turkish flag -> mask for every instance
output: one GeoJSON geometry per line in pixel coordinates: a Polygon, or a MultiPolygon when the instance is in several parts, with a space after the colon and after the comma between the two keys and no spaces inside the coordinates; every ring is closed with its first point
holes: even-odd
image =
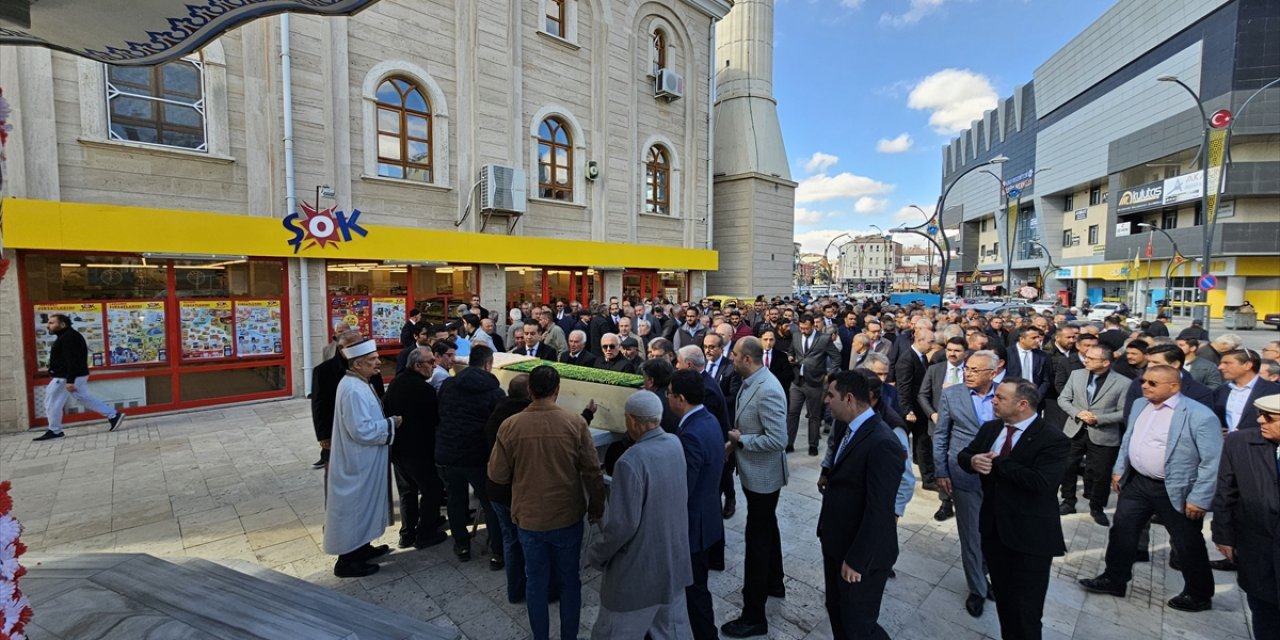
{"type": "Polygon", "coordinates": [[[1153,233],[1149,233],[1148,243],[1145,252],[1145,258],[1151,258],[1153,253],[1153,233]]]}

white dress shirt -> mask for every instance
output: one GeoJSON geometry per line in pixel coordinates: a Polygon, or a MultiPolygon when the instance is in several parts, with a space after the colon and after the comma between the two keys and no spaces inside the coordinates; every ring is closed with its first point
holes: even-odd
{"type": "Polygon", "coordinates": [[[1246,407],[1248,399],[1260,376],[1255,375],[1245,386],[1237,386],[1235,382],[1228,382],[1230,391],[1226,405],[1226,415],[1228,431],[1233,432],[1238,429],[1240,418],[1246,407]]]}
{"type": "Polygon", "coordinates": [[[994,442],[990,452],[998,455],[1002,449],[1008,432],[1006,426],[1012,426],[1016,429],[1012,433],[1013,441],[1011,448],[1016,447],[1022,436],[1031,423],[1036,419],[1037,415],[1033,415],[1017,423],[1009,424],[1004,425],[994,442]]]}
{"type": "Polygon", "coordinates": [[[1161,404],[1148,404],[1139,415],[1135,423],[1129,447],[1129,462],[1135,471],[1150,478],[1165,479],[1165,459],[1172,417],[1183,396],[1179,393],[1169,398],[1161,404]]]}

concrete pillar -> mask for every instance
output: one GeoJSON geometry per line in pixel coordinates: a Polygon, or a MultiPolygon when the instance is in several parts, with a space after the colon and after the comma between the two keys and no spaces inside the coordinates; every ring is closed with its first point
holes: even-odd
{"type": "Polygon", "coordinates": [[[505,323],[509,309],[506,300],[506,273],[502,267],[491,265],[479,265],[479,283],[481,303],[485,308],[491,310],[491,318],[496,311],[498,319],[505,323]]]}
{"type": "Polygon", "coordinates": [[[610,298],[616,296],[621,298],[623,286],[623,272],[619,270],[608,270],[602,272],[603,278],[604,290],[599,303],[607,303],[610,298]]]}
{"type": "Polygon", "coordinates": [[[1226,306],[1237,306],[1242,305],[1246,298],[1247,278],[1243,276],[1232,276],[1219,278],[1226,281],[1226,306]]]}
{"type": "Polygon", "coordinates": [[[1088,298],[1087,290],[1088,288],[1088,284],[1087,279],[1081,278],[1075,280],[1076,284],[1075,301],[1076,306],[1082,305],[1088,298]]]}

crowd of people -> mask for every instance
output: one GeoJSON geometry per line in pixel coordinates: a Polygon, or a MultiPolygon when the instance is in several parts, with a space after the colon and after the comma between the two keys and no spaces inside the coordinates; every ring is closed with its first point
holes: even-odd
{"type": "Polygon", "coordinates": [[[1212,608],[1214,569],[1238,571],[1259,639],[1280,633],[1277,532],[1280,421],[1280,340],[1255,353],[1231,333],[1210,338],[1197,324],[1171,337],[1166,318],[1132,330],[1117,316],[1097,326],[1067,311],[1026,317],[865,301],[759,299],[744,305],[615,299],[591,308],[572,301],[514,307],[505,318],[495,318],[474,299],[444,323],[428,323],[416,312],[406,324],[393,380],[384,388],[376,345],[349,327],[337,326],[331,352],[313,373],[312,411],[326,477],[327,514],[323,549],[338,557],[333,572],[341,577],[370,575],[390,546],[372,544],[391,523],[390,476],[394,476],[400,504],[399,548],[424,548],[451,540],[458,561],[472,559],[471,523],[483,519],[490,570],[506,572],[508,600],[526,603],[533,638],[549,638],[549,603],[559,600],[561,638],[576,638],[582,601],[581,570],[588,564],[603,571],[594,638],[752,637],[768,634],[767,600],[786,597],[778,504],[805,419],[801,450],[820,459],[822,506],[815,533],[823,558],[826,605],[834,638],[887,638],[877,615],[898,554],[896,523],[917,489],[938,493],[937,520],[956,519],[968,592],[963,607],[976,618],[993,599],[1004,638],[1038,638],[1052,560],[1066,552],[1061,520],[1076,513],[1080,493],[1093,523],[1110,529],[1103,574],[1079,581],[1086,590],[1124,598],[1135,562],[1150,562],[1149,524],[1158,522],[1170,533],[1170,564],[1184,575],[1184,587],[1167,605],[1188,612],[1212,608]],[[557,406],[561,375],[549,365],[512,377],[505,389],[492,371],[495,351],[643,376],[644,384],[624,405],[626,437],[600,456],[588,428],[596,409],[594,401],[578,415],[557,406]],[[741,612],[717,627],[708,585],[708,572],[725,569],[724,520],[736,515],[740,489],[745,510],[741,612]],[[1210,562],[1202,534],[1206,514],[1212,512],[1212,538],[1224,558],[1210,562]]]}

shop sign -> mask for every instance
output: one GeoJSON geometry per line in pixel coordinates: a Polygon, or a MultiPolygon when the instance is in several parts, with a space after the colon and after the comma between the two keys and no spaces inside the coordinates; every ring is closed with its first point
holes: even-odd
{"type": "Polygon", "coordinates": [[[283,219],[281,224],[294,236],[287,241],[293,248],[295,255],[302,249],[317,246],[323,249],[326,245],[352,241],[352,232],[364,238],[369,232],[358,224],[358,219],[361,213],[358,209],[353,209],[349,216],[344,211],[337,211],[333,208],[319,210],[305,202],[300,204],[303,214],[293,213],[283,219]]]}
{"type": "Polygon", "coordinates": [[[1203,171],[1197,171],[1192,173],[1167,179],[1163,184],[1163,204],[1169,205],[1201,199],[1203,192],[1203,171]]]}
{"type": "Polygon", "coordinates": [[[1061,279],[1066,279],[1072,277],[1072,270],[1069,268],[1059,268],[1056,273],[1056,278],[1061,279]]]}
{"type": "Polygon", "coordinates": [[[1116,223],[1116,231],[1115,235],[1117,238],[1122,237],[1126,237],[1130,235],[1131,227],[1131,223],[1127,222],[1116,223]]]}
{"type": "Polygon", "coordinates": [[[1164,181],[1156,181],[1121,191],[1117,206],[1117,213],[1125,213],[1161,205],[1164,188],[1164,181]]]}
{"type": "Polygon", "coordinates": [[[1217,218],[1234,218],[1234,201],[1223,201],[1218,205],[1217,218]]]}
{"type": "Polygon", "coordinates": [[[1007,179],[1003,181],[1006,192],[1012,197],[1016,197],[1022,193],[1030,189],[1033,184],[1034,169],[1031,169],[1007,179]],[[1014,194],[1015,191],[1019,194],[1014,194]]]}
{"type": "Polygon", "coordinates": [[[1081,208],[1074,211],[1075,221],[1085,220],[1088,215],[1088,208],[1081,208]]]}
{"type": "Polygon", "coordinates": [[[1100,244],[1098,245],[1094,245],[1092,248],[1093,255],[1100,256],[1105,254],[1105,245],[1100,244]]]}

